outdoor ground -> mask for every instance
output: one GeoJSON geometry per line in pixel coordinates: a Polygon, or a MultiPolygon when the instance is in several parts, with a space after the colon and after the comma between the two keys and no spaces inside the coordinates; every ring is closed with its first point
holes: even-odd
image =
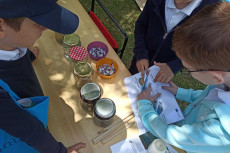
{"type": "MultiPolygon", "coordinates": [[[[126,32],[127,33],[129,38],[124,55],[122,59],[123,63],[125,64],[128,69],[129,67],[133,56],[134,40],[134,32],[135,22],[140,14],[141,12],[138,6],[135,1],[136,0],[101,0],[101,1],[108,10],[119,24],[126,32]]],[[[114,38],[118,43],[120,48],[121,47],[122,47],[124,40],[123,36],[113,23],[108,17],[102,9],[96,3],[95,8],[95,13],[103,23],[114,38]]],[[[202,89],[206,86],[190,77],[192,76],[186,77],[182,76],[179,72],[173,79],[173,82],[177,85],[184,88],[202,89]]],[[[80,1],[87,12],[90,10],[92,0],[80,0],[80,1]]],[[[180,105],[182,109],[186,106],[186,104],[179,102],[179,106],[180,105]]]]}

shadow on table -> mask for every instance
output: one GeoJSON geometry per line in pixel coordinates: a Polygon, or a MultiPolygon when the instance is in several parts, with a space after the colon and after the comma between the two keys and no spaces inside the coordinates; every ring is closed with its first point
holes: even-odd
{"type": "MultiPolygon", "coordinates": [[[[84,132],[86,133],[90,140],[93,145],[102,145],[106,144],[108,146],[109,144],[109,146],[122,140],[127,138],[127,131],[126,127],[130,124],[131,125],[135,124],[135,122],[134,118],[125,123],[119,116],[115,115],[114,118],[113,123],[110,125],[106,127],[101,127],[103,126],[98,125],[90,118],[85,118],[80,121],[81,125],[84,125],[84,132]],[[95,143],[94,144],[93,139],[98,138],[96,137],[101,137],[101,139],[99,142],[95,143]],[[105,136],[101,136],[105,134],[105,136]],[[104,143],[102,142],[105,141],[104,143]]],[[[129,127],[132,128],[132,127],[133,126],[129,127]]]]}

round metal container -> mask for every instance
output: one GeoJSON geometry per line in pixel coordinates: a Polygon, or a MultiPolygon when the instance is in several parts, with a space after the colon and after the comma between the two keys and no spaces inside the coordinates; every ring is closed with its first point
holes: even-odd
{"type": "Polygon", "coordinates": [[[151,153],[165,153],[166,149],[166,143],[161,139],[156,139],[149,145],[148,150],[148,152],[151,153]]]}
{"type": "Polygon", "coordinates": [[[83,47],[79,46],[76,46],[72,47],[69,51],[70,61],[74,63],[83,62],[87,62],[88,58],[88,54],[87,50],[83,47]]]}
{"type": "Polygon", "coordinates": [[[90,112],[93,111],[94,105],[96,102],[96,101],[100,99],[101,95],[101,90],[99,86],[95,83],[88,83],[83,86],[82,87],[80,91],[80,96],[82,100],[81,101],[81,105],[83,108],[85,110],[90,112]]]}
{"type": "Polygon", "coordinates": [[[74,34],[68,34],[64,36],[63,40],[62,45],[64,49],[64,56],[65,56],[67,60],[71,60],[70,56],[69,55],[69,51],[72,47],[77,46],[81,46],[81,43],[80,38],[77,34],[73,33],[74,34]]]}
{"type": "Polygon", "coordinates": [[[94,122],[99,125],[103,127],[105,127],[109,125],[113,122],[113,118],[116,112],[116,107],[114,103],[111,99],[106,98],[102,98],[100,99],[96,102],[96,103],[94,107],[93,118],[94,122]]]}
{"type": "Polygon", "coordinates": [[[92,68],[90,64],[86,62],[78,62],[74,67],[74,74],[76,81],[76,87],[80,89],[84,84],[89,83],[92,81],[92,72],[93,72],[92,68]]]}

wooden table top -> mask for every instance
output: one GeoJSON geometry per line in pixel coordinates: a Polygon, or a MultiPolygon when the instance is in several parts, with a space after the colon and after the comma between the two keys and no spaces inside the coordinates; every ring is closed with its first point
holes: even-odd
{"type": "MultiPolygon", "coordinates": [[[[47,29],[42,35],[35,45],[39,46],[40,52],[39,57],[33,64],[40,83],[45,95],[50,97],[48,124],[49,130],[56,139],[56,140],[61,142],[67,147],[71,146],[79,142],[83,142],[87,144],[86,148],[81,150],[81,152],[88,153],[107,153],[111,152],[109,146],[138,133],[138,129],[136,123],[130,128],[104,145],[100,142],[97,144],[93,144],[92,140],[102,128],[94,123],[92,119],[92,115],[83,110],[80,105],[80,100],[79,89],[76,88],[75,83],[75,79],[73,75],[73,64],[66,60],[64,56],[64,51],[62,45],[56,41],[54,32],[47,29]]],[[[106,80],[99,77],[95,72],[93,76],[93,82],[95,82],[101,86],[103,90],[102,97],[110,98],[116,103],[116,115],[114,119],[123,118],[132,112],[132,110],[123,79],[124,78],[130,76],[129,72],[107,41],[98,29],[78,0],[59,0],[58,3],[78,15],[80,20],[80,24],[76,32],[80,37],[82,46],[86,48],[89,43],[93,41],[102,41],[109,47],[109,51],[106,57],[111,58],[117,62],[119,66],[119,70],[114,78],[106,80]]],[[[89,59],[88,61],[92,66],[95,71],[96,63],[97,62],[89,59]]],[[[135,122],[134,118],[132,122],[135,122]]]]}

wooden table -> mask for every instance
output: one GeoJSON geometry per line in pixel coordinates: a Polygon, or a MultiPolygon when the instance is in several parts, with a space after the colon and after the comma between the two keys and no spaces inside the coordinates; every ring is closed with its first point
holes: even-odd
{"type": "MultiPolygon", "coordinates": [[[[75,79],[73,75],[73,66],[65,59],[63,47],[56,41],[54,31],[46,30],[36,44],[40,49],[39,57],[33,64],[37,75],[45,95],[50,97],[49,111],[48,126],[49,130],[56,139],[56,140],[61,142],[67,147],[71,146],[79,142],[84,142],[88,145],[86,148],[81,150],[81,152],[88,153],[107,153],[111,152],[109,148],[111,145],[138,133],[138,129],[136,124],[115,138],[104,145],[100,141],[97,145],[93,144],[92,139],[97,135],[97,131],[103,128],[96,125],[92,120],[92,116],[83,110],[80,105],[80,100],[79,91],[75,85],[75,79]]],[[[98,29],[78,0],[59,0],[58,3],[67,8],[78,15],[80,20],[80,24],[76,32],[81,38],[82,46],[86,48],[89,43],[93,41],[101,41],[107,44],[109,48],[109,52],[107,57],[114,59],[119,65],[119,70],[114,78],[107,80],[102,79],[94,72],[93,81],[97,83],[102,87],[103,91],[102,97],[106,97],[112,99],[116,104],[117,113],[116,114],[115,119],[123,118],[132,111],[131,105],[127,95],[126,89],[123,78],[130,76],[130,74],[127,69],[121,61],[107,41],[98,29]]],[[[96,62],[92,60],[89,61],[95,71],[96,62]]]]}

